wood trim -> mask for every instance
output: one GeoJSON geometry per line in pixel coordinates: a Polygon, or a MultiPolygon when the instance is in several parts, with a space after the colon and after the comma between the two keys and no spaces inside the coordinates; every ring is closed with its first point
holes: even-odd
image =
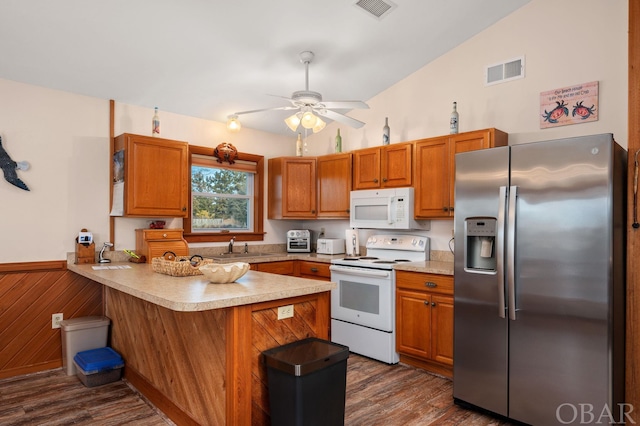
{"type": "Polygon", "coordinates": [[[628,71],[628,189],[627,252],[627,286],[626,325],[625,402],[635,409],[629,415],[635,422],[639,421],[638,410],[640,406],[640,340],[638,333],[640,326],[640,292],[638,288],[638,283],[640,279],[640,266],[636,260],[640,255],[640,231],[631,227],[633,220],[633,187],[635,154],[640,148],[640,53],[640,1],[629,1],[628,71]]]}
{"type": "MultiPolygon", "coordinates": [[[[108,160],[109,174],[110,178],[108,183],[109,187],[109,203],[108,208],[110,213],[113,203],[113,187],[114,175],[113,158],[115,151],[115,100],[109,100],[109,133],[110,153],[108,160]]],[[[115,217],[109,214],[109,241],[113,243],[114,247],[110,247],[110,251],[114,249],[115,245],[115,217]]]]}
{"type": "Polygon", "coordinates": [[[4,370],[0,370],[0,379],[24,375],[62,367],[62,359],[58,360],[41,363],[25,366],[12,369],[4,370]]]}
{"type": "Polygon", "coordinates": [[[444,366],[440,363],[422,359],[414,358],[408,355],[404,354],[400,354],[399,359],[400,363],[402,363],[426,370],[431,373],[437,374],[451,379],[453,378],[453,367],[444,366]]]}
{"type": "Polygon", "coordinates": [[[58,260],[56,261],[28,262],[8,263],[0,264],[0,273],[27,272],[52,271],[62,271],[67,269],[67,262],[64,260],[58,260]]]}
{"type": "Polygon", "coordinates": [[[174,422],[178,425],[192,425],[196,426],[200,424],[181,409],[150,383],[136,370],[133,367],[125,366],[124,371],[124,378],[174,422]]]}
{"type": "Polygon", "coordinates": [[[227,350],[226,359],[227,380],[226,413],[227,425],[231,426],[238,425],[251,425],[251,417],[252,396],[251,387],[252,383],[251,360],[252,331],[250,326],[252,305],[237,306],[230,309],[227,315],[226,336],[227,340],[226,345],[227,350]]]}

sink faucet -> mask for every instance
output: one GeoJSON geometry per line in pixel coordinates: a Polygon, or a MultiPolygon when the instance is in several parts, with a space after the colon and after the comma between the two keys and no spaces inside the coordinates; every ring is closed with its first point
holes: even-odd
{"type": "Polygon", "coordinates": [[[228,253],[233,253],[233,249],[235,237],[232,237],[230,240],[228,248],[228,253]]]}

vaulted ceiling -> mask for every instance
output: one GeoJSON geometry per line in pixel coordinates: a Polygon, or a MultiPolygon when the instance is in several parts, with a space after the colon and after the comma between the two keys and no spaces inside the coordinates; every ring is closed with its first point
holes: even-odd
{"type": "MultiPolygon", "coordinates": [[[[114,0],[99,2],[80,0],[3,0],[0,6],[0,78],[136,105],[222,122],[233,112],[290,105],[284,97],[305,88],[305,71],[298,54],[309,49],[316,54],[309,71],[309,88],[322,94],[325,100],[368,100],[522,6],[531,0],[279,0],[272,1],[258,0],[114,0]],[[380,17],[364,8],[381,13],[387,4],[392,7],[380,17]]],[[[242,116],[243,126],[276,133],[291,134],[282,120],[291,112],[272,111],[242,116]]]]}

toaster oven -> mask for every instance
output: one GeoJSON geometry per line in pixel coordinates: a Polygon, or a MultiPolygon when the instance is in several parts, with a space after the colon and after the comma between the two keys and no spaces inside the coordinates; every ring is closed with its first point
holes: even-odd
{"type": "Polygon", "coordinates": [[[289,230],[287,233],[287,252],[295,253],[298,252],[298,253],[302,252],[307,253],[311,252],[311,239],[312,234],[310,230],[289,230]]]}

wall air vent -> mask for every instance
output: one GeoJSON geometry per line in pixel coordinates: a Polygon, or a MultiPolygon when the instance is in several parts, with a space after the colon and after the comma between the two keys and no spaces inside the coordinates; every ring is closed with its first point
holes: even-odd
{"type": "Polygon", "coordinates": [[[485,70],[485,85],[488,86],[518,79],[524,78],[525,62],[524,56],[523,56],[497,64],[487,66],[485,70]]]}
{"type": "Polygon", "coordinates": [[[392,2],[388,0],[359,0],[354,4],[357,8],[366,12],[371,16],[379,20],[380,20],[389,15],[397,6],[397,5],[392,2]]]}

